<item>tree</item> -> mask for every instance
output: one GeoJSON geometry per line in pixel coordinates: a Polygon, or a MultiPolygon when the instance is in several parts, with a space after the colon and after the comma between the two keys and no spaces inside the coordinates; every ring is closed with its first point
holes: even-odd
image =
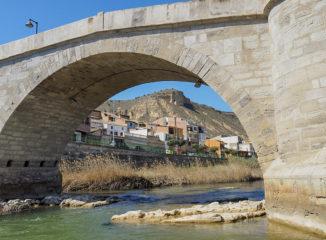
{"type": "Polygon", "coordinates": [[[168,146],[173,146],[177,145],[176,140],[172,139],[173,140],[169,140],[167,143],[168,146]]]}
{"type": "Polygon", "coordinates": [[[230,154],[234,156],[238,155],[238,151],[233,149],[225,149],[224,151],[226,154],[230,154]]]}
{"type": "Polygon", "coordinates": [[[186,141],[184,140],[178,140],[177,143],[178,146],[181,147],[185,145],[186,143],[186,141]]]}
{"type": "Polygon", "coordinates": [[[219,148],[217,146],[213,146],[209,148],[209,152],[214,153],[216,153],[217,150],[218,152],[219,148]]]}
{"type": "Polygon", "coordinates": [[[206,146],[201,145],[197,144],[193,144],[192,147],[193,148],[198,152],[204,152],[206,150],[206,146]]]}
{"type": "Polygon", "coordinates": [[[238,155],[238,151],[233,149],[231,149],[230,152],[233,156],[237,156],[238,155]]]}

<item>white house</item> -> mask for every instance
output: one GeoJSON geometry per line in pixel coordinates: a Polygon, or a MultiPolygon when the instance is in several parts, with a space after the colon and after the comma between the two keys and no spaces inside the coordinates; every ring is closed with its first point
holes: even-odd
{"type": "Polygon", "coordinates": [[[226,137],[220,136],[221,137],[216,137],[217,140],[220,140],[224,142],[225,144],[225,148],[235,150],[246,154],[246,156],[254,156],[256,155],[255,151],[251,142],[247,140],[245,140],[238,136],[230,136],[226,137]]]}
{"type": "Polygon", "coordinates": [[[242,138],[238,136],[233,136],[223,137],[222,135],[221,139],[225,144],[225,148],[230,149],[236,150],[239,151],[239,144],[242,143],[242,138]]]}
{"type": "Polygon", "coordinates": [[[255,155],[255,151],[252,144],[247,142],[242,142],[244,143],[240,143],[239,146],[239,151],[246,152],[248,152],[248,156],[253,156],[255,155]]]}
{"type": "Polygon", "coordinates": [[[115,136],[117,136],[124,137],[126,132],[128,132],[128,129],[126,125],[111,124],[103,123],[104,127],[106,130],[107,135],[113,135],[113,132],[115,136]]]}

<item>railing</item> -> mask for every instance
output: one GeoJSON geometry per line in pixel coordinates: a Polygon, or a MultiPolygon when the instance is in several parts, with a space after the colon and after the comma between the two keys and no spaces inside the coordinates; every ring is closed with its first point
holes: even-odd
{"type": "Polygon", "coordinates": [[[73,142],[80,143],[85,143],[97,145],[109,146],[110,145],[112,141],[108,139],[98,137],[94,136],[87,136],[83,137],[80,139],[76,139],[75,135],[72,139],[73,142]]]}
{"type": "MultiPolygon", "coordinates": [[[[115,142],[115,143],[114,147],[122,149],[129,149],[141,151],[145,151],[159,153],[164,154],[179,155],[178,151],[172,150],[168,150],[161,148],[148,146],[131,144],[127,144],[123,142],[115,142]]],[[[78,143],[90,144],[94,145],[103,146],[112,146],[112,140],[110,139],[101,138],[96,136],[86,136],[79,140],[74,136],[73,135],[72,141],[78,143]]],[[[180,155],[187,156],[201,157],[214,158],[218,158],[220,157],[216,154],[200,153],[180,153],[180,155]]]]}
{"type": "MultiPolygon", "coordinates": [[[[115,142],[114,147],[125,149],[131,149],[135,150],[148,151],[160,153],[166,153],[166,150],[162,148],[159,148],[147,146],[132,144],[127,144],[123,142],[115,142]]],[[[77,140],[75,136],[74,138],[73,136],[72,141],[78,143],[91,144],[101,146],[112,146],[112,140],[110,139],[104,139],[99,137],[93,136],[85,136],[87,137],[83,137],[81,140],[77,140]]]]}

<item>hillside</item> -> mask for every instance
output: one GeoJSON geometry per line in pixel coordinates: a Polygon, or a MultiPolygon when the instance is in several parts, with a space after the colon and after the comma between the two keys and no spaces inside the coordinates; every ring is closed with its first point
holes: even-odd
{"type": "MultiPolygon", "coordinates": [[[[184,96],[183,92],[172,89],[168,89],[144,96],[131,100],[120,100],[114,101],[117,113],[129,115],[133,119],[139,121],[150,122],[162,117],[171,117],[175,116],[191,120],[196,123],[205,127],[208,137],[213,137],[219,135],[235,135],[246,136],[246,133],[238,119],[234,113],[219,111],[209,106],[193,102],[188,98],[184,96]]],[[[112,113],[112,105],[109,100],[97,108],[100,110],[105,110],[112,113]]]]}

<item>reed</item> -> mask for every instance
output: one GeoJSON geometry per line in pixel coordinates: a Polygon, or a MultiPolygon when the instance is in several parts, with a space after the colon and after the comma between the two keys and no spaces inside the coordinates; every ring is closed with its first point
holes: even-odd
{"type": "Polygon", "coordinates": [[[60,169],[62,174],[63,184],[63,188],[65,192],[83,190],[83,191],[102,190],[113,190],[163,186],[189,184],[207,184],[229,182],[237,182],[254,180],[258,179],[262,179],[262,174],[256,159],[250,159],[250,160],[234,157],[222,164],[214,165],[208,163],[204,164],[199,161],[194,161],[191,165],[186,167],[182,166],[177,166],[171,162],[157,163],[150,167],[146,167],[136,168],[133,164],[124,162],[117,158],[111,155],[90,155],[82,160],[77,160],[72,162],[67,160],[62,160],[60,164],[60,169]]]}

